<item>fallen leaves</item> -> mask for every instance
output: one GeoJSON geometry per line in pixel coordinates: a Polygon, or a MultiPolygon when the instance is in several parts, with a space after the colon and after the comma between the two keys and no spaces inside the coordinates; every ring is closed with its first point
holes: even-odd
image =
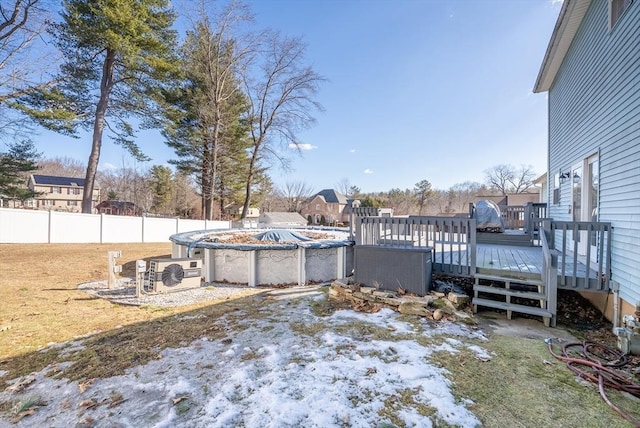
{"type": "Polygon", "coordinates": [[[90,379],[86,381],[78,383],[78,387],[80,391],[81,394],[85,392],[88,388],[89,387],[94,383],[95,379],[90,379]]]}
{"type": "Polygon", "coordinates": [[[188,399],[190,397],[186,396],[181,396],[172,399],[173,405],[175,405],[183,401],[188,399]]]}
{"type": "Polygon", "coordinates": [[[20,381],[6,388],[6,391],[12,393],[17,393],[21,391],[27,387],[28,386],[35,382],[36,378],[35,375],[31,374],[31,375],[27,376],[20,381]]]}
{"type": "Polygon", "coordinates": [[[14,410],[16,414],[15,415],[11,422],[15,424],[22,420],[24,417],[30,416],[34,414],[38,408],[43,407],[47,405],[47,403],[39,399],[34,398],[30,398],[17,404],[14,410]]]}
{"type": "Polygon", "coordinates": [[[78,405],[79,408],[90,409],[96,408],[97,407],[99,403],[93,399],[85,399],[87,400],[82,400],[78,405]]]}

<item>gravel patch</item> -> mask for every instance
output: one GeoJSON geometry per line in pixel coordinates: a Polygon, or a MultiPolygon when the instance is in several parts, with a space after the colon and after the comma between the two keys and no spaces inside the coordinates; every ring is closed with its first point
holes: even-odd
{"type": "Polygon", "coordinates": [[[271,289],[227,284],[206,284],[198,288],[177,291],[169,293],[141,293],[140,297],[136,297],[135,279],[131,278],[116,279],[116,288],[109,289],[106,281],[91,282],[79,284],[77,288],[93,296],[105,299],[115,303],[136,306],[148,306],[169,307],[184,306],[202,302],[231,299],[264,292],[271,289]]]}

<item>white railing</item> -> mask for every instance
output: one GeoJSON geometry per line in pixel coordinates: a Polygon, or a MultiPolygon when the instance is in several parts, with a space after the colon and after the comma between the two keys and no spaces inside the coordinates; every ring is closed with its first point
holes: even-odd
{"type": "Polygon", "coordinates": [[[104,243],[169,242],[169,236],[177,233],[195,230],[222,229],[231,227],[230,221],[189,220],[191,219],[141,217],[98,214],[89,214],[0,208],[0,243],[104,243]]]}

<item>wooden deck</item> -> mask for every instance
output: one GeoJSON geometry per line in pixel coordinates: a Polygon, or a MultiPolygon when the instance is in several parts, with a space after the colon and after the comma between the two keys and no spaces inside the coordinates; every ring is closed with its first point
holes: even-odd
{"type": "MultiPolygon", "coordinates": [[[[542,247],[529,247],[489,244],[476,244],[476,273],[517,277],[522,278],[539,278],[542,274],[542,247]]],[[[436,265],[436,271],[442,271],[438,267],[451,264],[460,264],[468,267],[466,247],[459,251],[452,250],[447,244],[434,246],[434,261],[436,265]]],[[[570,277],[573,273],[573,257],[567,254],[565,276],[570,277]]],[[[578,260],[577,265],[577,276],[585,276],[586,265],[578,260]]],[[[589,278],[597,278],[595,270],[590,269],[589,278]]],[[[455,270],[443,272],[455,276],[455,270]]],[[[559,266],[559,272],[563,271],[559,266]]]]}
{"type": "Polygon", "coordinates": [[[359,227],[355,229],[356,245],[381,246],[400,248],[431,247],[433,254],[433,272],[454,276],[473,277],[480,274],[517,278],[541,279],[547,284],[556,272],[558,288],[563,288],[599,292],[608,292],[610,287],[611,243],[611,224],[599,222],[566,222],[543,218],[538,215],[531,218],[526,228],[506,231],[500,234],[478,233],[474,218],[411,216],[407,218],[393,217],[364,217],[359,219],[359,227]],[[587,247],[585,256],[573,257],[578,251],[578,241],[571,239],[579,234],[589,241],[599,243],[596,250],[587,247]]]}

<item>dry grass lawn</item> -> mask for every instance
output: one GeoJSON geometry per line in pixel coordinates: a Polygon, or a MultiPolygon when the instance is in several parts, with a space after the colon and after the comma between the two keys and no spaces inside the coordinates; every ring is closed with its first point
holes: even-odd
{"type": "Polygon", "coordinates": [[[77,284],[107,279],[107,251],[120,250],[123,256],[116,261],[123,266],[122,276],[134,277],[134,264],[137,259],[148,259],[167,256],[172,252],[170,243],[158,244],[0,244],[0,360],[31,352],[52,342],[61,342],[94,332],[111,330],[116,327],[146,321],[189,310],[195,306],[157,310],[146,308],[119,306],[102,299],[96,298],[76,289],[77,284]]]}

